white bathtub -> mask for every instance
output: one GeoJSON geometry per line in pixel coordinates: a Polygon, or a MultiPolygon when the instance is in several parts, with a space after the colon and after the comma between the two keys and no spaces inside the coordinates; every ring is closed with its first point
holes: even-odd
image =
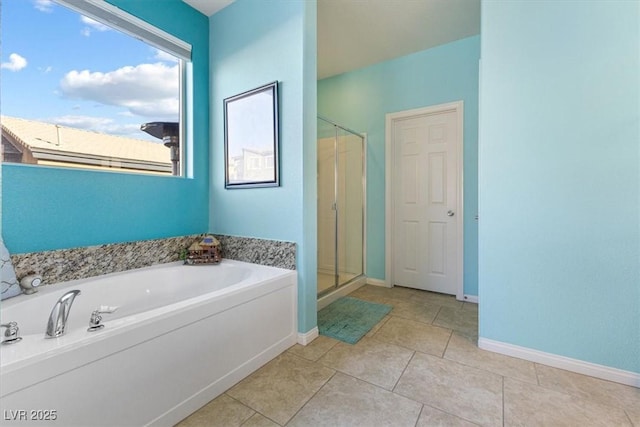
{"type": "Polygon", "coordinates": [[[297,275],[292,271],[224,259],[221,264],[213,266],[183,266],[178,262],[44,287],[34,295],[22,295],[2,302],[0,313],[1,322],[17,321],[23,340],[16,344],[0,346],[0,425],[126,426],[173,425],[294,344],[297,336],[297,275]],[[81,289],[71,308],[65,336],[45,340],[44,334],[51,309],[60,296],[72,289],[81,289]],[[120,307],[115,313],[103,315],[104,328],[95,332],[87,332],[91,312],[103,305],[120,307]]]}

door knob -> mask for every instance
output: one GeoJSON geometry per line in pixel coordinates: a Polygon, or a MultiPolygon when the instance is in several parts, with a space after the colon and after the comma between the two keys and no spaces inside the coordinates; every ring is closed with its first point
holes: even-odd
{"type": "Polygon", "coordinates": [[[451,217],[454,216],[454,212],[451,210],[450,209],[447,213],[447,216],[451,217]]]}

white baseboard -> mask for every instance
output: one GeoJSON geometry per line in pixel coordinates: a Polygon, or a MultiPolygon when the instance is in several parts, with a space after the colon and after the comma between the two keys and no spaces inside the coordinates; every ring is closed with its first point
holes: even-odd
{"type": "Polygon", "coordinates": [[[309,331],[305,333],[298,333],[297,338],[297,343],[301,345],[305,346],[312,342],[313,340],[319,336],[319,332],[318,327],[315,327],[309,331]]]}
{"type": "Polygon", "coordinates": [[[370,285],[384,287],[388,287],[385,281],[383,280],[372,278],[368,277],[366,283],[370,285]]]}
{"type": "Polygon", "coordinates": [[[465,294],[463,297],[463,301],[468,302],[474,303],[478,304],[478,296],[473,295],[469,295],[465,294]]]}
{"type": "Polygon", "coordinates": [[[636,387],[640,387],[640,373],[633,372],[596,364],[528,348],[493,340],[480,337],[478,341],[478,347],[482,349],[546,365],[557,368],[627,385],[636,387]]]}

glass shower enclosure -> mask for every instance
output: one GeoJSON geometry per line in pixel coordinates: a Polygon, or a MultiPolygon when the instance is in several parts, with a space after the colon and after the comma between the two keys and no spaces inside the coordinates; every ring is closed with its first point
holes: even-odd
{"type": "Polygon", "coordinates": [[[365,141],[364,136],[326,119],[318,117],[318,142],[317,146],[318,172],[318,297],[322,296],[364,275],[364,231],[365,187],[365,141]]]}

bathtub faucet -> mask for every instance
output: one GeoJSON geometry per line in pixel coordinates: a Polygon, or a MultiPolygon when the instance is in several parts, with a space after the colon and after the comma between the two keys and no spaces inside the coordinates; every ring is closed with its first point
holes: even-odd
{"type": "Polygon", "coordinates": [[[63,295],[55,304],[51,312],[48,322],[45,338],[55,338],[64,335],[67,321],[71,306],[76,296],[80,294],[80,290],[71,290],[63,295]]]}

